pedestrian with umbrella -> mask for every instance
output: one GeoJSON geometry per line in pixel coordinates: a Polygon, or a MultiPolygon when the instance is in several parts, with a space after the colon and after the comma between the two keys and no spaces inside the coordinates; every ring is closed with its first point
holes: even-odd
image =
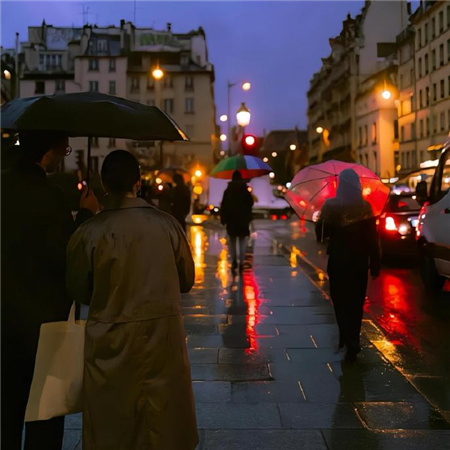
{"type": "Polygon", "coordinates": [[[330,293],[334,308],[339,331],[339,348],[346,347],[346,361],[354,361],[360,350],[360,332],[369,271],[373,278],[378,276],[380,269],[380,254],[376,218],[380,214],[389,195],[389,188],[383,185],[377,176],[363,166],[335,161],[328,162],[308,167],[300,171],[293,179],[293,185],[286,194],[286,198],[300,217],[312,219],[320,224],[322,238],[329,237],[327,253],[329,257],[327,269],[330,283],[330,293]]]}
{"type": "MultiPolygon", "coordinates": [[[[41,323],[67,320],[71,303],[65,291],[65,250],[70,237],[78,225],[98,211],[98,201],[90,190],[83,193],[80,202],[80,209],[74,222],[69,205],[63,191],[47,182],[47,174],[56,170],[62,159],[70,153],[67,134],[52,132],[20,132],[20,144],[18,161],[2,175],[2,308],[1,312],[2,346],[2,428],[1,447],[10,450],[20,450],[26,408],[33,375],[41,323]]],[[[64,430],[64,416],[44,421],[26,422],[25,449],[61,450],[64,430]]]]}
{"type": "Polygon", "coordinates": [[[236,244],[239,243],[239,271],[243,271],[248,237],[250,233],[250,223],[252,219],[252,214],[253,198],[248,188],[239,171],[235,170],[232,176],[232,180],[228,185],[223,195],[220,212],[221,222],[226,228],[229,239],[229,246],[232,263],[232,273],[238,268],[236,244]]]}
{"type": "Polygon", "coordinates": [[[180,293],[188,292],[194,284],[194,264],[185,233],[175,218],[153,207],[137,196],[141,184],[139,163],[132,154],[123,150],[115,150],[105,158],[101,171],[102,183],[112,200],[111,205],[81,226],[70,240],[67,251],[68,269],[67,284],[70,295],[78,302],[90,305],[86,329],[83,411],[83,450],[128,450],[137,449],[172,450],[194,450],[198,442],[192,385],[180,307],[180,293]]]}
{"type": "Polygon", "coordinates": [[[183,175],[179,173],[175,173],[173,176],[173,180],[176,184],[173,190],[172,199],[172,214],[178,221],[184,230],[186,231],[186,218],[190,212],[191,204],[191,193],[189,187],[185,184],[184,180],[183,175]]]}

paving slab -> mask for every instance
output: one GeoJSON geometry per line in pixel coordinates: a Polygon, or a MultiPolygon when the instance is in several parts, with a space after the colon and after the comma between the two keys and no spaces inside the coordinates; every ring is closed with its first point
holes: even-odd
{"type": "Polygon", "coordinates": [[[232,383],[232,401],[237,402],[255,402],[260,403],[283,402],[306,402],[305,398],[299,385],[296,381],[281,382],[277,381],[263,381],[259,382],[236,382],[232,383]]]}
{"type": "Polygon", "coordinates": [[[218,362],[227,364],[258,363],[278,362],[280,363],[289,361],[286,350],[282,348],[261,348],[257,351],[251,352],[246,349],[224,348],[219,348],[219,358],[218,362]]]}
{"type": "Polygon", "coordinates": [[[205,431],[204,438],[200,450],[240,450],[244,449],[273,450],[328,450],[321,432],[317,430],[271,430],[251,429],[249,430],[209,430],[205,431]]]}
{"type": "Polygon", "coordinates": [[[200,403],[196,405],[197,421],[199,429],[258,429],[262,428],[277,429],[281,429],[281,420],[277,403],[236,403],[231,402],[227,403],[200,403]]]}
{"type": "Polygon", "coordinates": [[[231,383],[222,381],[193,381],[193,387],[194,395],[196,403],[211,402],[231,402],[231,383]]]}
{"type": "Polygon", "coordinates": [[[191,364],[191,375],[193,380],[201,380],[209,381],[213,380],[218,381],[241,381],[252,380],[256,381],[265,380],[270,380],[271,378],[267,364],[195,364],[191,364]]]}
{"type": "Polygon", "coordinates": [[[190,363],[207,363],[212,364],[218,362],[218,358],[219,350],[218,348],[188,348],[188,355],[190,363]]]}

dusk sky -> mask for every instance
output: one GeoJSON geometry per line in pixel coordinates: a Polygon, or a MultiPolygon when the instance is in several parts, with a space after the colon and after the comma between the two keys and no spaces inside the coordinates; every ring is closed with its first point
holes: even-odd
{"type": "MultiPolygon", "coordinates": [[[[315,1],[270,2],[242,1],[157,2],[136,1],[136,26],[166,29],[166,23],[171,21],[173,33],[184,33],[202,26],[206,33],[210,61],[215,67],[215,98],[217,109],[217,118],[227,110],[227,79],[232,82],[251,81],[252,89],[248,92],[242,92],[237,85],[231,91],[231,111],[235,112],[243,100],[251,110],[252,116],[248,131],[260,135],[275,129],[291,129],[296,125],[301,128],[306,128],[307,91],[311,77],[321,66],[321,58],[330,55],[328,39],[339,33],[348,12],[354,17],[362,8],[364,1],[315,1]]],[[[27,41],[27,26],[39,26],[43,20],[55,26],[83,26],[83,6],[88,9],[87,21],[102,26],[114,24],[118,27],[121,19],[134,21],[134,1],[50,2],[3,0],[1,4],[1,45],[7,48],[14,47],[15,32],[19,32],[21,41],[27,41]]],[[[235,124],[235,113],[232,119],[235,124]]]]}

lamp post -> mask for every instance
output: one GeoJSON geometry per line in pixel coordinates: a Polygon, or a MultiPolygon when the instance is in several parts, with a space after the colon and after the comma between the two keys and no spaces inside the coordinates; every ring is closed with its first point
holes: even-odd
{"type": "Polygon", "coordinates": [[[320,125],[315,128],[316,133],[320,134],[321,136],[319,150],[317,157],[318,162],[322,162],[322,148],[324,147],[328,147],[329,143],[329,138],[328,140],[329,134],[329,130],[321,125],[320,125]]]}
{"type": "MultiPolygon", "coordinates": [[[[231,138],[230,107],[230,94],[231,88],[237,84],[236,82],[231,84],[228,80],[227,85],[227,125],[228,147],[228,155],[230,154],[231,138]]],[[[249,91],[251,87],[251,83],[247,81],[246,81],[241,84],[241,89],[245,91],[249,91]]]]}
{"type": "MultiPolygon", "coordinates": [[[[165,74],[163,70],[160,67],[158,62],[155,68],[152,69],[151,74],[155,81],[155,103],[157,107],[161,109],[161,81],[165,74]]],[[[163,142],[164,141],[160,140],[160,149],[159,161],[160,169],[164,168],[163,167],[163,142]]]]}

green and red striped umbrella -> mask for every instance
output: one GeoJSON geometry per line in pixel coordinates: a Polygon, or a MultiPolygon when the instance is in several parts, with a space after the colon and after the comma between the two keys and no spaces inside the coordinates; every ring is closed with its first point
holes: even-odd
{"type": "Polygon", "coordinates": [[[249,179],[262,176],[272,172],[272,168],[258,157],[247,155],[238,155],[226,158],[218,163],[211,172],[210,175],[215,178],[226,179],[231,179],[234,171],[238,170],[240,172],[243,179],[249,179]]]}

